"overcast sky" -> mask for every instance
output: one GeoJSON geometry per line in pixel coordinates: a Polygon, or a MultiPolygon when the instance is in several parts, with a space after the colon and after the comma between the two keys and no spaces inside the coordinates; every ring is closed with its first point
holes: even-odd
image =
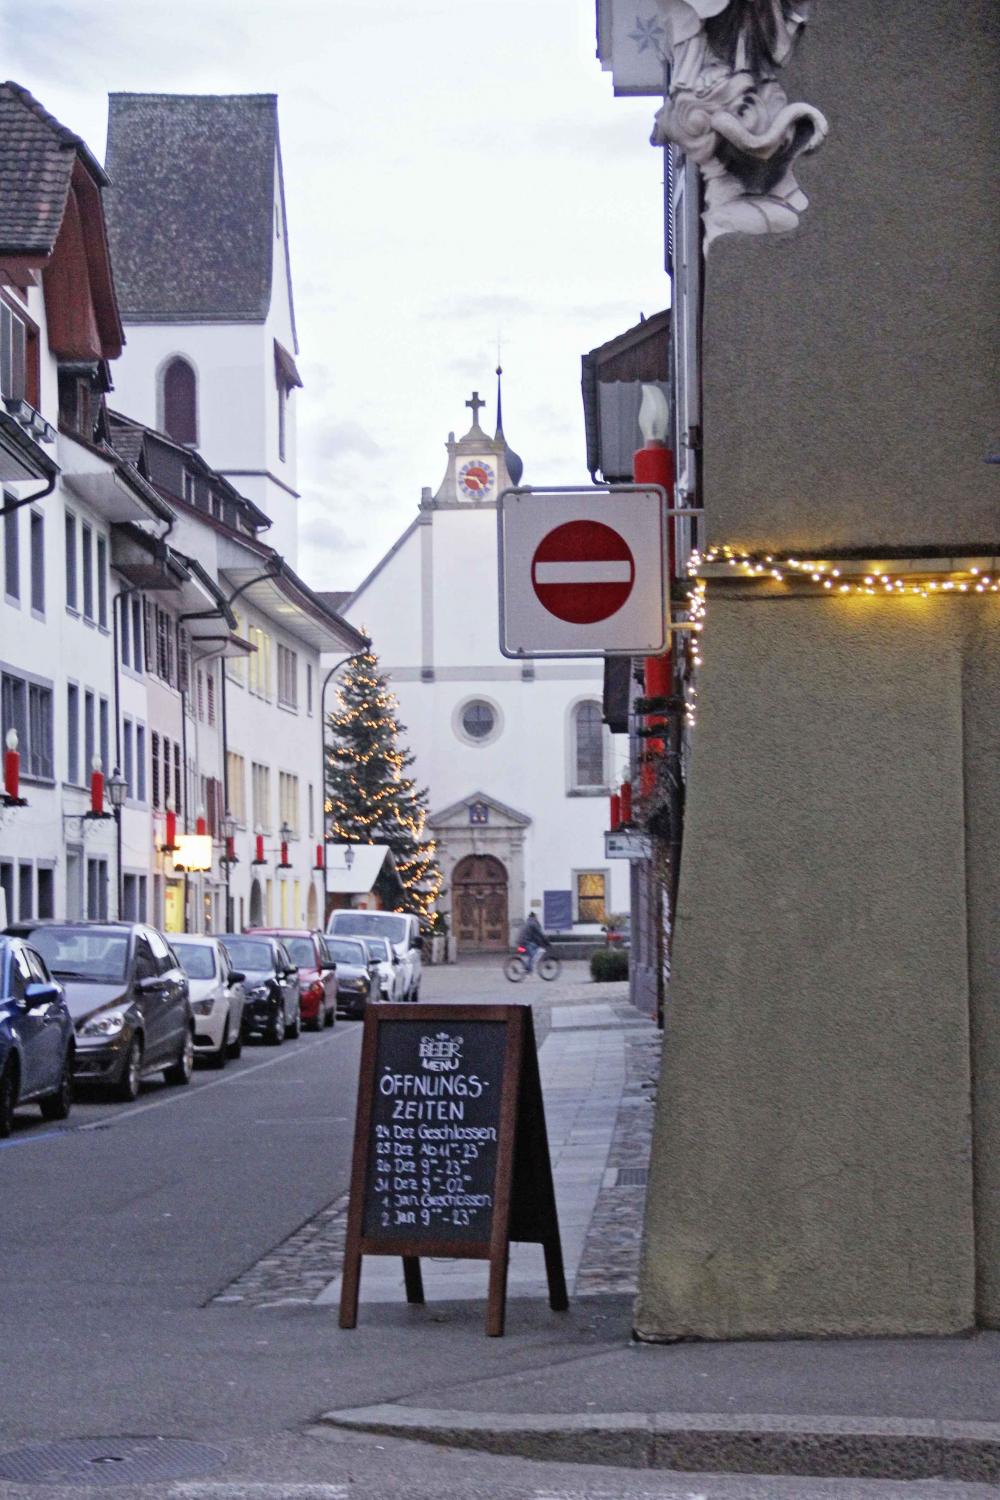
{"type": "Polygon", "coordinates": [[[446,433],[469,425],[464,403],[475,386],[490,402],[482,421],[492,429],[497,337],[503,342],[505,432],[525,462],[525,482],[563,484],[586,480],[579,355],[667,304],[669,287],[662,269],[662,153],[647,145],[655,100],[616,100],[594,54],[594,0],[169,0],[36,0],[17,6],[0,4],[0,47],[7,75],[28,88],[103,159],[108,91],[277,92],[304,392],[299,393],[299,487],[303,493],[300,571],[317,588],[349,588],[358,582],[414,516],[422,484],[437,488],[444,471],[446,433]]]}

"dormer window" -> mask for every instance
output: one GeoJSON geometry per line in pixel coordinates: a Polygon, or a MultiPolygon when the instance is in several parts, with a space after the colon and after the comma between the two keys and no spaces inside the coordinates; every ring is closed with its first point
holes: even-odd
{"type": "Polygon", "coordinates": [[[196,446],[198,441],[197,424],[197,388],[195,370],[184,357],[176,356],[168,362],[162,373],[162,428],[175,442],[189,446],[196,446]]]}

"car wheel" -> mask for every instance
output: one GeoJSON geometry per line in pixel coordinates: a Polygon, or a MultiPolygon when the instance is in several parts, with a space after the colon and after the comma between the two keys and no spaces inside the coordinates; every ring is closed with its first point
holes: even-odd
{"type": "Polygon", "coordinates": [[[217,1070],[223,1069],[226,1065],[229,1054],[228,1038],[230,1017],[227,1011],[225,1027],[217,1050],[205,1055],[209,1066],[217,1070]]]}
{"type": "Polygon", "coordinates": [[[411,996],[411,1001],[416,1004],[420,999],[420,985],[418,981],[417,985],[414,989],[411,996]]]}
{"type": "Polygon", "coordinates": [[[193,1072],[194,1062],[194,1041],[192,1031],[186,1029],[183,1049],[176,1063],[163,1070],[165,1080],[168,1084],[178,1086],[185,1086],[189,1084],[193,1072]]]}
{"type": "Polygon", "coordinates": [[[286,1034],[289,1039],[294,1039],[299,1037],[301,1030],[301,1015],[300,1008],[297,1004],[294,1019],[287,1025],[286,1034]]]}
{"type": "Polygon", "coordinates": [[[334,1005],[328,1008],[325,1014],[325,1025],[327,1028],[331,1028],[335,1025],[336,1015],[336,1009],[334,1005]]]}
{"type": "Polygon", "coordinates": [[[283,1005],[279,1004],[274,1018],[266,1033],[266,1040],[270,1045],[279,1046],[285,1041],[286,1028],[283,1005]]]}
{"type": "Polygon", "coordinates": [[[241,1026],[234,1039],[228,1043],[228,1054],[230,1058],[234,1060],[238,1059],[241,1055],[243,1044],[243,1031],[241,1026]]]}
{"type": "Polygon", "coordinates": [[[73,1057],[72,1050],[68,1050],[64,1061],[63,1070],[59,1086],[55,1092],[42,1098],[39,1102],[42,1116],[45,1120],[58,1121],[66,1119],[70,1112],[73,1100],[73,1057]]]}
{"type": "Polygon", "coordinates": [[[13,1115],[18,1093],[16,1073],[13,1065],[9,1064],[0,1076],[0,1138],[5,1138],[10,1135],[13,1127],[13,1115]]]}
{"type": "Polygon", "coordinates": [[[141,1079],[142,1045],[139,1037],[134,1037],[128,1049],[120,1075],[112,1090],[113,1096],[123,1102],[132,1102],[138,1097],[141,1079]]]}

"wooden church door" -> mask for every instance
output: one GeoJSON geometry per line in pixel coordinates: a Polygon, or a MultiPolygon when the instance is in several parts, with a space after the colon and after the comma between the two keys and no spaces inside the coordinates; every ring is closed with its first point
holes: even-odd
{"type": "Polygon", "coordinates": [[[455,868],[452,880],[453,929],[460,951],[505,950],[509,945],[508,922],[508,879],[506,870],[499,860],[489,855],[471,855],[462,859],[455,868]]]}

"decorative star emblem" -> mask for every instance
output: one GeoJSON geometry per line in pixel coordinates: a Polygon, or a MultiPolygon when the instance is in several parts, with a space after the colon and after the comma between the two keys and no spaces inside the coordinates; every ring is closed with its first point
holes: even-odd
{"type": "Polygon", "coordinates": [[[651,48],[655,51],[658,56],[663,56],[661,43],[665,35],[664,27],[655,14],[644,19],[637,14],[635,22],[635,30],[627,35],[635,43],[638,51],[642,53],[651,48]]]}

